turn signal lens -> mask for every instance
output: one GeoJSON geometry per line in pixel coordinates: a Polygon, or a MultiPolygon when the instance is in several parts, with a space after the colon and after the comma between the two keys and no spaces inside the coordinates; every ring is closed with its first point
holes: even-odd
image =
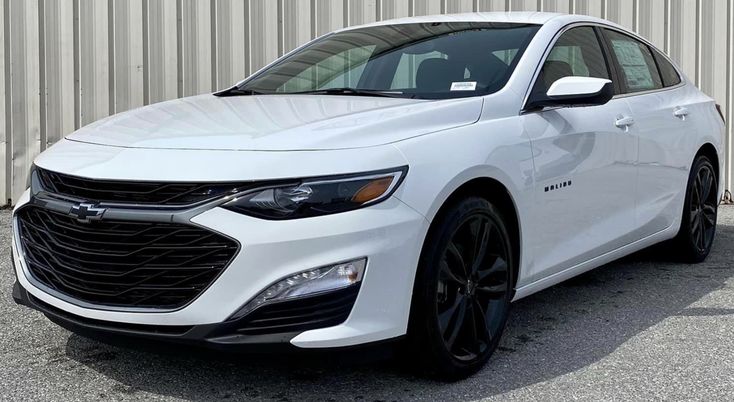
{"type": "Polygon", "coordinates": [[[357,191],[357,193],[352,197],[352,201],[358,203],[366,203],[378,198],[387,192],[393,181],[393,177],[387,177],[374,180],[370,182],[357,191]]]}

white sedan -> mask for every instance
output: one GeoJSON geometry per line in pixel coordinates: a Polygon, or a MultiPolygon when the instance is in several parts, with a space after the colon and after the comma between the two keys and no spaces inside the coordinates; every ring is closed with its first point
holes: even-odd
{"type": "Polygon", "coordinates": [[[501,13],[407,18],[340,30],[305,44],[228,90],[153,105],[112,116],[72,133],[35,159],[27,190],[15,207],[13,257],[17,280],[13,293],[17,302],[36,309],[66,328],[103,339],[138,337],[230,349],[285,347],[292,349],[333,349],[401,339],[423,372],[444,379],[458,379],[479,370],[498,346],[511,302],[638,250],[666,241],[669,252],[690,263],[703,261],[711,250],[722,187],[724,121],[713,100],[699,91],[664,54],[642,38],[608,21],[584,16],[537,13],[501,13]]]}

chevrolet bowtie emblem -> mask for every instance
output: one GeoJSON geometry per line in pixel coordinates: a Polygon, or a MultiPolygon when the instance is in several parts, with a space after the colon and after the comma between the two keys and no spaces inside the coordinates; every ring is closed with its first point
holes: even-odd
{"type": "Polygon", "coordinates": [[[98,208],[91,204],[87,203],[83,203],[78,205],[73,206],[70,210],[69,215],[70,216],[76,219],[80,222],[84,222],[87,223],[93,221],[101,220],[105,211],[106,213],[106,208],[98,208]]]}

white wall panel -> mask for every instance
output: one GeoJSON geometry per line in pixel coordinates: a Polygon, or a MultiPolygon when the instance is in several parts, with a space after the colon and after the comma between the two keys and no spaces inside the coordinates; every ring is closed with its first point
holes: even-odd
{"type": "Polygon", "coordinates": [[[178,95],[178,61],[177,0],[144,0],[145,7],[143,11],[145,15],[145,19],[143,27],[145,49],[144,53],[145,67],[144,98],[146,103],[154,103],[166,100],[175,99],[178,95]]]}
{"type": "Polygon", "coordinates": [[[320,36],[343,27],[345,26],[344,17],[344,0],[313,0],[314,8],[311,18],[313,24],[314,36],[320,36]]]}
{"type": "Polygon", "coordinates": [[[110,41],[112,50],[111,66],[112,82],[110,102],[111,102],[111,113],[128,110],[142,106],[144,102],[144,96],[143,17],[143,0],[112,0],[111,14],[109,19],[112,25],[110,41]]]}
{"type": "Polygon", "coordinates": [[[418,16],[423,15],[428,15],[441,14],[444,4],[442,0],[413,0],[413,14],[418,16]]]}
{"type": "Polygon", "coordinates": [[[83,126],[107,116],[110,114],[110,104],[111,84],[110,79],[109,12],[108,1],[90,0],[78,0],[78,32],[76,36],[77,46],[78,79],[79,85],[77,96],[79,105],[78,126],[83,126]]]}
{"type": "Polygon", "coordinates": [[[638,23],[637,32],[645,37],[661,50],[665,50],[666,40],[666,0],[646,0],[638,2],[638,23]]]}
{"type": "Polygon", "coordinates": [[[378,2],[379,9],[380,8],[378,17],[380,20],[384,20],[397,18],[406,17],[410,16],[411,8],[411,2],[402,0],[382,0],[378,2]]]}
{"type": "Polygon", "coordinates": [[[509,6],[510,4],[510,11],[538,11],[538,0],[511,0],[509,6]]]}
{"type": "Polygon", "coordinates": [[[726,84],[728,92],[726,100],[728,105],[726,113],[726,120],[728,123],[728,128],[726,162],[726,180],[725,187],[731,191],[734,187],[734,130],[732,127],[734,124],[734,6],[733,2],[729,1],[727,14],[728,18],[727,27],[728,25],[727,58],[727,68],[728,74],[726,84]]]}
{"type": "Polygon", "coordinates": [[[604,4],[604,0],[573,0],[573,8],[572,12],[576,14],[590,15],[592,16],[604,18],[605,13],[604,4]]]}
{"type": "Polygon", "coordinates": [[[178,45],[179,61],[179,96],[195,95],[212,91],[212,13],[212,0],[179,0],[179,41],[178,45]]]}
{"type": "Polygon", "coordinates": [[[271,0],[250,0],[250,34],[249,32],[251,54],[250,63],[251,72],[256,71],[278,57],[278,2],[271,0]]]}
{"type": "Polygon", "coordinates": [[[542,0],[541,5],[542,11],[549,12],[554,12],[569,13],[571,9],[569,0],[542,0]]]}
{"type": "Polygon", "coordinates": [[[477,8],[479,12],[485,11],[487,12],[506,11],[507,4],[507,0],[478,0],[477,4],[477,8]]]}
{"type": "Polygon", "coordinates": [[[247,38],[246,31],[246,26],[243,22],[245,15],[245,2],[236,0],[215,0],[215,18],[216,34],[213,49],[215,55],[213,66],[215,73],[213,86],[214,90],[227,88],[246,77],[246,60],[245,56],[246,50],[245,42],[247,38]]]}
{"type": "Polygon", "coordinates": [[[39,3],[41,8],[39,16],[40,22],[41,37],[39,81],[41,94],[40,133],[42,150],[57,141],[65,134],[74,130],[75,121],[74,52],[74,13],[73,0],[45,0],[39,3]]]}
{"type": "Polygon", "coordinates": [[[696,80],[697,66],[697,57],[698,27],[696,1],[684,0],[670,0],[670,39],[668,52],[673,59],[684,71],[691,80],[696,80]]]}
{"type": "MultiPolygon", "coordinates": [[[[734,1],[728,0],[6,0],[0,2],[0,36],[4,44],[0,51],[0,70],[5,74],[0,83],[0,158],[5,162],[0,165],[0,201],[19,195],[24,185],[28,166],[38,152],[74,129],[110,114],[143,105],[227,87],[283,54],[315,37],[346,26],[406,16],[476,11],[533,11],[570,12],[607,18],[637,31],[669,54],[700,87],[725,107],[729,122],[734,119],[734,1]]],[[[726,177],[726,188],[732,188],[731,174],[726,177]]],[[[734,150],[734,141],[728,141],[728,155],[734,150]]],[[[727,161],[727,174],[733,169],[730,156],[727,161]]]]}
{"type": "Polygon", "coordinates": [[[7,165],[10,185],[9,193],[16,197],[23,191],[29,167],[33,159],[40,152],[40,103],[39,70],[39,9],[37,0],[25,0],[21,1],[6,1],[7,9],[6,23],[9,23],[8,35],[5,39],[10,44],[6,58],[6,96],[8,96],[6,107],[7,131],[10,135],[9,148],[6,155],[10,158],[7,165]],[[13,23],[21,20],[24,23],[13,23]]]}
{"type": "Polygon", "coordinates": [[[459,13],[472,12],[474,7],[473,0],[446,0],[445,9],[445,13],[459,13]]]}
{"type": "Polygon", "coordinates": [[[377,0],[346,0],[345,4],[347,8],[346,17],[346,25],[351,26],[364,24],[376,21],[377,13],[377,0]]]}
{"type": "Polygon", "coordinates": [[[727,92],[728,86],[721,83],[727,83],[727,52],[721,50],[727,48],[727,36],[728,32],[727,7],[728,0],[708,0],[702,3],[701,12],[702,19],[709,22],[701,26],[700,51],[700,57],[698,57],[700,72],[700,88],[718,100],[726,109],[727,92]]]}
{"type": "Polygon", "coordinates": [[[310,1],[296,0],[283,0],[283,53],[286,53],[307,42],[311,39],[313,30],[312,25],[312,20],[310,17],[312,13],[312,6],[310,1]]]}
{"type": "Polygon", "coordinates": [[[8,64],[6,61],[6,49],[10,44],[9,40],[6,42],[5,31],[5,21],[6,19],[4,3],[0,3],[0,40],[3,44],[0,48],[0,72],[3,76],[0,80],[0,170],[2,170],[0,177],[0,204],[4,204],[7,200],[11,204],[10,198],[9,179],[8,174],[11,170],[8,165],[10,158],[7,157],[8,143],[11,137],[9,127],[9,123],[6,119],[6,104],[5,100],[8,95],[6,91],[6,79],[9,79],[9,74],[6,74],[6,67],[8,64]]]}
{"type": "Polygon", "coordinates": [[[619,0],[605,3],[607,7],[606,11],[605,18],[621,25],[629,29],[634,30],[637,28],[635,19],[637,14],[635,9],[636,7],[637,0],[619,0]]]}

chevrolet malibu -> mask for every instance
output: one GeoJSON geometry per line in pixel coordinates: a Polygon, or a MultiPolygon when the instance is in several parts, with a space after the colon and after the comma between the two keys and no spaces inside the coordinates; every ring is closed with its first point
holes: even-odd
{"type": "Polygon", "coordinates": [[[14,208],[12,256],[17,277],[13,292],[16,302],[38,310],[62,326],[89,336],[145,338],[228,349],[283,347],[287,349],[336,349],[399,339],[424,373],[444,380],[465,377],[483,366],[497,347],[512,302],[618,258],[656,244],[686,262],[702,262],[711,250],[720,196],[724,121],[713,100],[700,92],[665,55],[646,40],[610,22],[592,17],[539,13],[511,13],[416,17],[339,30],[294,50],[227,91],[165,102],[112,116],[74,132],[38,156],[30,172],[29,187],[14,208]]]}

